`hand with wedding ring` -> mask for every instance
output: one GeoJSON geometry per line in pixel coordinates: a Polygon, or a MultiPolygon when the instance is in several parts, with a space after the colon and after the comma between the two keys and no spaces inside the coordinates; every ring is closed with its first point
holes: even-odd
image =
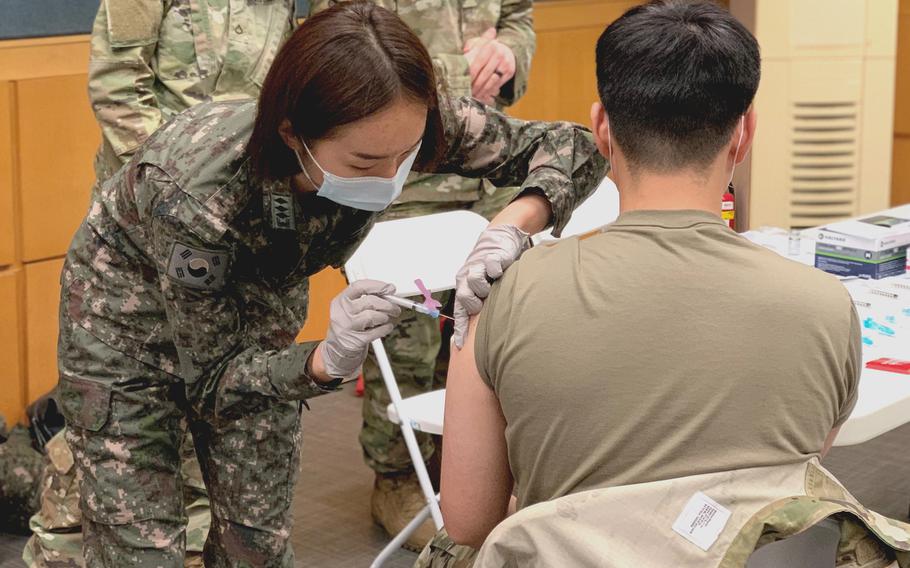
{"type": "Polygon", "coordinates": [[[472,79],[472,96],[485,104],[491,105],[500,91],[501,87],[513,78],[516,70],[516,63],[514,54],[510,48],[496,39],[497,33],[495,28],[490,28],[479,37],[473,38],[465,42],[464,53],[470,65],[470,75],[472,79]]]}

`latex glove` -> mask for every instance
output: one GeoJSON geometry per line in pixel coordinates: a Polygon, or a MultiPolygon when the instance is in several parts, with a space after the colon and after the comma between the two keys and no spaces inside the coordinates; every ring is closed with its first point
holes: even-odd
{"type": "Polygon", "coordinates": [[[465,43],[464,50],[465,56],[469,63],[469,72],[472,79],[472,96],[486,104],[492,104],[499,93],[502,86],[513,78],[516,71],[516,62],[514,54],[510,48],[496,39],[497,33],[495,28],[489,28],[482,36],[472,39],[465,43]]]}
{"type": "Polygon", "coordinates": [[[360,280],[351,284],[330,303],[330,323],[326,339],[319,346],[323,363],[327,374],[333,378],[351,379],[358,375],[366,358],[369,346],[372,341],[385,336],[393,329],[393,320],[400,315],[401,308],[379,296],[393,294],[396,288],[391,284],[374,280],[360,280]]]}
{"type": "Polygon", "coordinates": [[[524,251],[530,248],[530,235],[512,224],[489,226],[480,236],[465,263],[456,274],[456,280],[454,341],[457,348],[462,349],[468,328],[469,317],[480,312],[485,298],[489,295],[492,282],[500,278],[506,269],[518,259],[524,251]]]}

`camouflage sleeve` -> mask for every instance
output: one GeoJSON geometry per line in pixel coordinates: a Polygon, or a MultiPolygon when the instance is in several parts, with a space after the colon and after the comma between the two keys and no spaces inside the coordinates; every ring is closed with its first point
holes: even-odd
{"type": "Polygon", "coordinates": [[[155,75],[150,63],[155,51],[164,11],[164,0],[102,0],[92,30],[88,91],[93,110],[106,140],[122,162],[126,162],[135,150],[162,123],[162,115],[153,89],[155,75]]]}
{"type": "Polygon", "coordinates": [[[598,152],[590,132],[581,126],[566,122],[532,122],[511,118],[501,112],[469,98],[444,101],[441,107],[447,144],[443,157],[431,168],[434,173],[454,173],[464,177],[489,179],[496,187],[521,186],[521,193],[532,192],[542,194],[549,200],[552,208],[553,235],[559,236],[571,216],[571,212],[596,188],[606,173],[606,161],[598,152]]]}
{"type": "Polygon", "coordinates": [[[516,65],[515,75],[512,80],[502,86],[500,94],[497,98],[497,103],[503,106],[512,106],[526,91],[531,62],[536,46],[536,36],[533,26],[532,8],[534,0],[502,0],[502,13],[497,26],[497,39],[511,49],[515,57],[516,65]]]}
{"type": "MultiPolygon", "coordinates": [[[[222,243],[212,244],[201,239],[181,221],[171,215],[159,215],[152,218],[149,236],[169,326],[172,330],[180,365],[179,375],[190,383],[203,377],[239,403],[245,394],[255,393],[286,400],[303,400],[326,392],[305,371],[307,361],[319,342],[295,343],[281,350],[263,350],[246,335],[240,307],[243,301],[231,283],[231,249],[222,243]]],[[[221,405],[230,405],[230,401],[220,400],[221,405]]]]}
{"type": "Polygon", "coordinates": [[[444,92],[453,97],[460,97],[471,96],[472,90],[472,79],[470,73],[470,65],[466,57],[462,53],[451,54],[439,53],[433,55],[432,59],[439,84],[440,91],[444,92]]]}

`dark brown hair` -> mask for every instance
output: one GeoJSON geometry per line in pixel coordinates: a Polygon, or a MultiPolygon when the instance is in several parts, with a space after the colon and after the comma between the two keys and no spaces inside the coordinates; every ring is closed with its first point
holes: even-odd
{"type": "Polygon", "coordinates": [[[372,115],[404,95],[428,106],[427,124],[416,167],[427,167],[444,151],[443,125],[439,109],[437,86],[431,58],[420,40],[397,15],[368,1],[358,0],[340,3],[307,19],[288,40],[277,55],[266,78],[260,95],[257,116],[247,150],[257,175],[267,179],[277,179],[300,171],[296,159],[279,134],[279,125],[287,118],[297,135],[307,142],[331,136],[334,129],[372,115]]]}

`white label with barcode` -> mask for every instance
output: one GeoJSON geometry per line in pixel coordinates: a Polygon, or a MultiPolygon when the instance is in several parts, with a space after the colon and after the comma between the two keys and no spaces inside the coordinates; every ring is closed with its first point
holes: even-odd
{"type": "Polygon", "coordinates": [[[673,525],[673,530],[706,552],[715,542],[726,525],[731,515],[731,512],[701,492],[697,492],[690,499],[673,525]]]}

